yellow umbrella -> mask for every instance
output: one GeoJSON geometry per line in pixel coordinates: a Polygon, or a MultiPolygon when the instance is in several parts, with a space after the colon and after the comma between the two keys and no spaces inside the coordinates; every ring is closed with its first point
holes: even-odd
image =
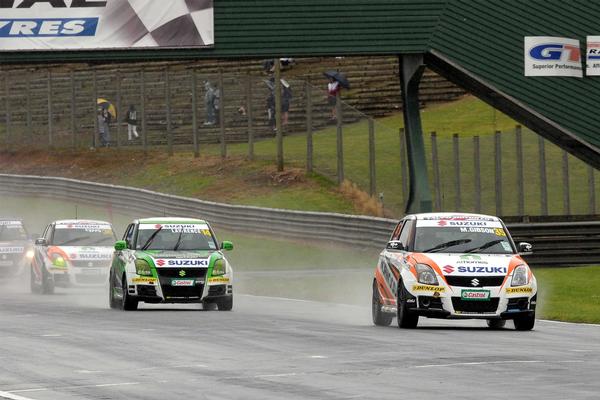
{"type": "Polygon", "coordinates": [[[98,98],[97,100],[97,104],[103,108],[107,109],[111,115],[115,120],[117,117],[117,112],[115,107],[111,102],[107,100],[102,98],[98,98]]]}

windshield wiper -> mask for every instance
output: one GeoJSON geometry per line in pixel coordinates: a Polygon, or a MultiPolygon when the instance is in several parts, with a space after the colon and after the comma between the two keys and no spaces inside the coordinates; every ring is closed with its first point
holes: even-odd
{"type": "Polygon", "coordinates": [[[500,243],[504,241],[504,239],[498,239],[496,240],[495,240],[487,242],[480,246],[469,250],[467,250],[463,253],[471,253],[477,251],[486,249],[500,243]]]}
{"type": "Polygon", "coordinates": [[[179,234],[178,239],[174,247],[173,251],[179,250],[178,249],[181,243],[182,240],[183,228],[179,234]]]}
{"type": "Polygon", "coordinates": [[[150,245],[155,238],[162,229],[162,226],[161,226],[153,232],[145,243],[142,247],[141,250],[147,250],[150,245]]]}
{"type": "Polygon", "coordinates": [[[440,244],[432,248],[423,251],[423,253],[433,252],[455,246],[468,243],[472,241],[471,239],[458,239],[460,240],[455,240],[443,243],[440,244]]]}

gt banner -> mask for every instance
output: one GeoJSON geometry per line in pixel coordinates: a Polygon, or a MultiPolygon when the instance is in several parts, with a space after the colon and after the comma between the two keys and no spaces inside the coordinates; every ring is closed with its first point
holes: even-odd
{"type": "Polygon", "coordinates": [[[600,76],[600,36],[588,36],[587,39],[586,75],[591,76],[600,76]]]}
{"type": "Polygon", "coordinates": [[[213,0],[57,0],[0,0],[0,51],[82,50],[146,48],[190,48],[213,47],[214,41],[213,0]]]}
{"type": "Polygon", "coordinates": [[[536,36],[534,37],[524,37],[525,76],[546,76],[583,77],[583,70],[581,60],[581,54],[579,41],[577,40],[559,37],[555,37],[536,36]]]}

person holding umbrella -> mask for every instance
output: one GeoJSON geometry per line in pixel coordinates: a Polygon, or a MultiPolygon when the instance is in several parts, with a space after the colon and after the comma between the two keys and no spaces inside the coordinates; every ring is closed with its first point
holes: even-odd
{"type": "Polygon", "coordinates": [[[337,71],[328,71],[323,74],[329,79],[328,88],[328,104],[332,107],[330,119],[334,122],[337,118],[337,112],[336,108],[338,95],[341,93],[341,89],[344,88],[349,89],[350,87],[349,83],[345,75],[337,71]]]}

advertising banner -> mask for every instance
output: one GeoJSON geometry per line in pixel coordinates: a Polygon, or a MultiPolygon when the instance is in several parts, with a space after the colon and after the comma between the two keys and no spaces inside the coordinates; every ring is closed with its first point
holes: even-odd
{"type": "Polygon", "coordinates": [[[82,50],[147,48],[193,48],[212,47],[214,43],[213,0],[44,0],[0,0],[0,51],[82,50]]]}
{"type": "Polygon", "coordinates": [[[591,76],[600,76],[600,36],[588,36],[587,39],[586,75],[591,76]]]}
{"type": "Polygon", "coordinates": [[[544,76],[583,77],[583,71],[581,59],[581,53],[579,41],[573,39],[558,37],[534,36],[536,37],[525,37],[524,44],[525,76],[544,76]]]}

